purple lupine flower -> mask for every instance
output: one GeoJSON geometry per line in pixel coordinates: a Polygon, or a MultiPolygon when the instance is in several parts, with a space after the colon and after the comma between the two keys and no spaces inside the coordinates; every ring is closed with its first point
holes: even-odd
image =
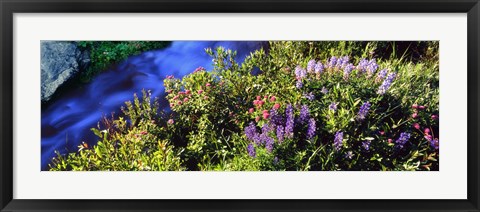
{"type": "Polygon", "coordinates": [[[388,75],[379,88],[377,92],[377,94],[378,94],[382,95],[386,93],[386,91],[390,88],[391,84],[395,78],[396,77],[396,73],[395,72],[388,74],[388,75]]]}
{"type": "Polygon", "coordinates": [[[332,56],[330,59],[328,64],[329,68],[332,68],[336,65],[337,59],[335,56],[332,56]]]}
{"type": "Polygon", "coordinates": [[[256,151],[254,145],[251,143],[249,143],[247,147],[247,149],[249,156],[255,158],[256,156],[256,151]]]}
{"type": "MultiPolygon", "coordinates": [[[[349,63],[349,56],[344,56],[343,58],[342,56],[340,67],[342,68],[346,67],[349,63]]],[[[338,65],[338,62],[337,63],[338,65]]]]}
{"type": "Polygon", "coordinates": [[[313,93],[311,92],[309,93],[307,93],[303,95],[305,98],[311,101],[314,100],[315,97],[313,93]]]}
{"type": "Polygon", "coordinates": [[[367,140],[366,139],[363,143],[362,141],[362,147],[366,150],[368,151],[370,147],[371,141],[367,140]]]}
{"type": "Polygon", "coordinates": [[[349,64],[344,67],[344,71],[343,76],[344,80],[347,80],[348,79],[350,74],[354,68],[354,65],[353,64],[349,64]]]}
{"type": "Polygon", "coordinates": [[[324,65],[319,61],[318,61],[314,68],[315,73],[317,74],[321,74],[324,70],[324,65]]]}
{"type": "Polygon", "coordinates": [[[307,65],[307,72],[309,73],[313,73],[316,65],[316,61],[312,59],[312,60],[309,61],[307,65]]]}
{"type": "Polygon", "coordinates": [[[314,119],[312,118],[311,117],[308,123],[307,135],[307,139],[310,139],[314,137],[315,136],[316,128],[316,123],[314,119]]]}
{"type": "Polygon", "coordinates": [[[440,149],[439,148],[439,139],[437,138],[433,138],[435,139],[430,139],[430,143],[431,147],[435,149],[436,150],[440,149]]]}
{"type": "Polygon", "coordinates": [[[369,63],[370,62],[366,59],[364,58],[362,59],[361,59],[357,65],[357,70],[359,70],[363,73],[365,72],[367,67],[369,63]]]}
{"type": "Polygon", "coordinates": [[[300,80],[299,79],[296,83],[296,87],[297,89],[301,89],[303,86],[303,82],[300,80]]]}
{"type": "Polygon", "coordinates": [[[336,112],[338,104],[339,103],[333,102],[329,105],[329,109],[334,111],[335,112],[336,112]]]}
{"type": "Polygon", "coordinates": [[[283,142],[284,138],[285,131],[283,126],[279,125],[281,126],[277,126],[277,128],[276,132],[277,138],[279,143],[283,142]]]}
{"type": "Polygon", "coordinates": [[[262,134],[268,135],[267,134],[272,131],[272,127],[267,123],[265,123],[262,127],[262,134]]]}
{"type": "Polygon", "coordinates": [[[388,69],[387,71],[387,69],[383,69],[379,71],[377,75],[376,80],[378,81],[382,80],[386,77],[388,69]]]}
{"type": "Polygon", "coordinates": [[[327,89],[324,87],[323,86],[320,92],[323,94],[327,94],[328,93],[328,89],[327,89]]]}
{"type": "Polygon", "coordinates": [[[245,130],[245,134],[248,140],[253,141],[255,136],[257,133],[255,124],[253,122],[249,122],[251,123],[246,127],[245,126],[244,132],[245,130]]]}
{"type": "Polygon", "coordinates": [[[262,140],[263,140],[262,134],[258,134],[257,132],[253,138],[253,142],[258,146],[260,146],[262,144],[262,140]]]}
{"type": "Polygon", "coordinates": [[[275,156],[273,162],[274,165],[278,164],[279,161],[278,157],[275,156]]]}
{"type": "Polygon", "coordinates": [[[270,112],[270,124],[274,125],[272,126],[283,125],[284,121],[282,116],[280,115],[276,109],[271,109],[270,112]]]}
{"type": "Polygon", "coordinates": [[[396,144],[399,145],[396,147],[400,148],[404,148],[402,147],[407,143],[410,138],[411,134],[406,132],[402,132],[400,135],[400,137],[396,140],[396,144]]]}
{"type": "Polygon", "coordinates": [[[294,119],[293,108],[291,104],[288,104],[286,110],[286,115],[285,132],[285,137],[287,138],[291,138],[293,137],[294,119]]]}
{"type": "Polygon", "coordinates": [[[343,132],[339,131],[337,131],[335,135],[334,142],[335,149],[338,151],[339,150],[340,150],[343,145],[343,132]]]}
{"type": "Polygon", "coordinates": [[[368,63],[367,68],[366,66],[367,72],[367,76],[369,77],[373,76],[373,75],[378,68],[378,64],[376,63],[376,59],[374,58],[375,59],[371,59],[368,63]]]}
{"type": "Polygon", "coordinates": [[[303,124],[304,123],[310,118],[310,113],[309,109],[307,105],[302,105],[301,108],[299,118],[299,123],[303,124]]]}
{"type": "Polygon", "coordinates": [[[361,106],[359,111],[357,115],[357,120],[364,120],[366,116],[367,115],[371,105],[368,101],[366,102],[361,106]]]}
{"type": "Polygon", "coordinates": [[[268,152],[271,153],[273,149],[274,141],[274,139],[268,136],[266,136],[265,142],[265,146],[268,152]]]}
{"type": "Polygon", "coordinates": [[[295,73],[297,80],[300,79],[305,78],[306,76],[306,70],[304,69],[299,65],[295,68],[295,73]]]}

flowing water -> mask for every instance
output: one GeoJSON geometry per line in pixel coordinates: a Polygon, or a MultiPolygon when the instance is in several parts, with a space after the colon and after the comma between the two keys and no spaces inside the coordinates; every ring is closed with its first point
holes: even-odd
{"type": "MultiPolygon", "coordinates": [[[[190,41],[173,42],[168,48],[162,50],[146,52],[140,55],[132,57],[120,63],[110,70],[104,72],[99,75],[87,85],[64,93],[42,111],[41,148],[41,169],[46,171],[51,160],[55,155],[54,151],[57,150],[62,153],[78,151],[78,146],[83,141],[91,145],[95,144],[98,138],[89,130],[97,125],[103,115],[109,115],[113,112],[118,114],[120,108],[127,101],[133,100],[133,93],[141,94],[142,89],[151,90],[152,96],[157,96],[162,100],[165,96],[163,81],[167,75],[174,75],[177,79],[194,71],[197,67],[202,66],[208,70],[212,70],[212,58],[205,53],[204,49],[208,47],[213,48],[220,46],[237,51],[237,62],[242,62],[247,55],[257,49],[261,48],[264,42],[248,41],[249,42],[235,41],[228,42],[224,41],[212,42],[202,41],[198,42],[190,41]]],[[[167,107],[167,102],[163,101],[162,106],[167,107]]]]}

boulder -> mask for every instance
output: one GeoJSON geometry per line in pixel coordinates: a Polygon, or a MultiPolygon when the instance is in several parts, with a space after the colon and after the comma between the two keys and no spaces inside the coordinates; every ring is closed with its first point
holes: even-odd
{"type": "Polygon", "coordinates": [[[78,73],[87,67],[90,60],[87,52],[82,52],[77,46],[75,42],[61,41],[41,41],[41,99],[43,103],[49,100],[59,87],[78,73]]]}

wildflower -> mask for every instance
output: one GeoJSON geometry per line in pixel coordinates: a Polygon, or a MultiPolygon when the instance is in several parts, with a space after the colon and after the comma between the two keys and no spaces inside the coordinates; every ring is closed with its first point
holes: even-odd
{"type": "Polygon", "coordinates": [[[184,98],[183,102],[186,103],[189,99],[190,98],[184,98]]]}
{"type": "Polygon", "coordinates": [[[396,147],[400,148],[404,148],[402,147],[407,143],[410,138],[410,133],[404,132],[402,133],[401,133],[399,138],[396,140],[396,144],[399,145],[396,147]]]}
{"type": "Polygon", "coordinates": [[[197,92],[198,94],[202,94],[203,92],[203,90],[198,90],[197,92]]]}
{"type": "Polygon", "coordinates": [[[419,106],[418,107],[419,110],[424,110],[425,108],[425,106],[421,105],[419,106]]]}
{"type": "Polygon", "coordinates": [[[282,116],[279,114],[278,113],[277,109],[271,109],[270,112],[270,123],[273,125],[283,125],[284,121],[282,116]]]}
{"type": "Polygon", "coordinates": [[[174,124],[174,120],[173,119],[169,119],[167,122],[167,124],[171,125],[174,124]]]}
{"type": "Polygon", "coordinates": [[[362,147],[366,150],[368,151],[370,147],[371,141],[367,140],[366,139],[363,143],[362,141],[362,147]]]}
{"type": "Polygon", "coordinates": [[[180,97],[177,95],[173,97],[172,100],[176,100],[180,97]]]}
{"type": "Polygon", "coordinates": [[[345,158],[352,159],[354,155],[352,151],[349,151],[345,154],[345,158]]]}
{"type": "Polygon", "coordinates": [[[315,65],[314,70],[317,75],[322,73],[324,70],[324,66],[319,60],[318,63],[315,65]]]}
{"type": "Polygon", "coordinates": [[[294,137],[293,136],[294,120],[293,108],[291,104],[288,104],[286,110],[286,115],[285,132],[285,137],[290,138],[294,137]]]}
{"type": "Polygon", "coordinates": [[[280,108],[280,104],[279,103],[275,103],[277,104],[274,104],[273,109],[278,110],[280,108]]]}
{"type": "Polygon", "coordinates": [[[327,94],[328,93],[328,89],[327,89],[324,87],[323,86],[320,92],[323,94],[327,94]]]}
{"type": "Polygon", "coordinates": [[[275,156],[273,162],[274,165],[278,164],[279,161],[278,157],[275,156]]]}
{"type": "Polygon", "coordinates": [[[185,93],[185,94],[190,95],[191,93],[191,91],[190,90],[186,90],[185,93]]]}
{"type": "Polygon", "coordinates": [[[264,119],[268,119],[268,118],[270,115],[268,112],[267,113],[263,113],[263,117],[264,119]]]}
{"type": "Polygon", "coordinates": [[[254,112],[254,108],[250,108],[248,111],[249,115],[250,114],[254,112]]]}
{"type": "Polygon", "coordinates": [[[262,97],[260,96],[256,96],[256,100],[260,101],[262,97]]]}
{"type": "Polygon", "coordinates": [[[277,97],[273,96],[270,98],[270,102],[275,102],[276,100],[276,98],[277,97]]]}
{"type": "Polygon", "coordinates": [[[412,118],[416,119],[418,116],[418,114],[417,113],[413,113],[412,116],[412,118]]]}
{"type": "Polygon", "coordinates": [[[339,131],[337,131],[335,135],[334,142],[335,149],[338,151],[339,150],[340,150],[343,145],[343,132],[339,131]]]}
{"type": "Polygon", "coordinates": [[[296,79],[298,80],[306,77],[306,70],[304,69],[299,65],[298,65],[295,70],[296,79]]]}
{"type": "Polygon", "coordinates": [[[337,58],[334,56],[333,55],[330,59],[328,64],[329,68],[333,68],[336,64],[337,58]]]}
{"type": "Polygon", "coordinates": [[[141,135],[145,135],[149,133],[146,131],[141,131],[140,133],[141,135]]]}
{"type": "Polygon", "coordinates": [[[370,62],[366,59],[364,58],[360,60],[357,66],[358,71],[359,70],[363,73],[365,72],[367,67],[369,63],[370,62]]]}
{"type": "Polygon", "coordinates": [[[268,152],[271,153],[273,151],[274,139],[270,137],[267,136],[265,140],[265,146],[268,152]]]}
{"type": "Polygon", "coordinates": [[[431,142],[432,138],[432,136],[428,134],[427,133],[424,137],[427,141],[431,142]]]}
{"type": "Polygon", "coordinates": [[[170,89],[165,92],[170,93],[172,92],[172,89],[170,89]]]}
{"type": "Polygon", "coordinates": [[[419,130],[420,129],[420,125],[418,123],[414,123],[413,126],[415,129],[419,130]]]}
{"type": "Polygon", "coordinates": [[[386,141],[388,141],[388,143],[392,143],[394,141],[390,138],[386,141]]]}
{"type": "Polygon", "coordinates": [[[377,65],[376,60],[375,58],[370,60],[367,67],[366,66],[367,72],[367,76],[370,77],[373,75],[378,68],[378,63],[377,65]]]}
{"type": "Polygon", "coordinates": [[[418,108],[418,104],[413,104],[412,107],[413,109],[417,109],[418,108]]]}
{"type": "Polygon", "coordinates": [[[345,57],[341,57],[337,62],[337,66],[342,67],[340,68],[344,68],[348,65],[349,61],[349,56],[343,56],[345,57]]]}
{"type": "Polygon", "coordinates": [[[175,77],[173,75],[169,75],[165,78],[169,79],[173,79],[175,77]]]}
{"type": "Polygon", "coordinates": [[[361,106],[357,116],[358,121],[359,120],[364,120],[366,116],[367,115],[371,105],[368,101],[366,102],[361,106]]]}
{"type": "Polygon", "coordinates": [[[396,76],[396,73],[390,73],[383,82],[381,86],[379,88],[377,92],[377,93],[382,95],[386,93],[386,91],[390,88],[391,84],[396,76]]]}
{"type": "Polygon", "coordinates": [[[381,69],[383,70],[379,71],[378,75],[377,73],[376,81],[378,81],[382,80],[386,77],[387,73],[388,70],[386,69],[381,69]]]}
{"type": "Polygon", "coordinates": [[[311,117],[308,123],[307,135],[307,139],[310,139],[314,137],[315,136],[316,128],[316,123],[314,119],[312,118],[311,117]]]}
{"type": "Polygon", "coordinates": [[[251,123],[244,129],[246,137],[250,140],[253,141],[254,138],[257,133],[255,124],[253,122],[249,122],[251,123]]]}
{"type": "Polygon", "coordinates": [[[299,119],[299,122],[303,124],[304,123],[310,118],[310,113],[309,109],[307,105],[302,105],[301,107],[299,119]]]}
{"type": "Polygon", "coordinates": [[[334,111],[334,113],[337,109],[338,103],[334,102],[333,102],[329,105],[329,109],[334,111]]]}
{"type": "Polygon", "coordinates": [[[259,122],[260,118],[258,115],[255,119],[256,122],[259,122]]]}
{"type": "Polygon", "coordinates": [[[307,99],[311,101],[314,100],[315,97],[311,91],[310,93],[304,94],[304,97],[307,99]]]}
{"type": "Polygon", "coordinates": [[[262,134],[263,134],[267,135],[271,130],[272,132],[272,128],[269,124],[265,123],[262,127],[262,134]]]}
{"type": "Polygon", "coordinates": [[[186,93],[184,91],[180,91],[179,93],[178,91],[178,95],[184,95],[186,93]]]}
{"type": "Polygon", "coordinates": [[[200,71],[204,71],[206,69],[204,67],[200,66],[199,67],[195,69],[193,73],[196,73],[200,71]]]}
{"type": "Polygon", "coordinates": [[[284,138],[284,132],[285,134],[284,127],[280,125],[278,126],[277,127],[276,132],[277,138],[280,143],[283,142],[284,138]]]}
{"type": "Polygon", "coordinates": [[[431,115],[431,119],[433,120],[437,120],[438,119],[438,115],[431,115]]]}
{"type": "Polygon", "coordinates": [[[182,101],[178,101],[177,104],[178,105],[182,105],[182,101]]]}
{"type": "Polygon", "coordinates": [[[260,146],[262,143],[262,135],[257,133],[253,138],[253,142],[258,146],[260,146]]]}
{"type": "Polygon", "coordinates": [[[316,61],[312,59],[312,60],[309,61],[307,65],[307,71],[308,73],[312,73],[314,70],[316,65],[316,61]]]}
{"type": "Polygon", "coordinates": [[[425,136],[426,135],[430,134],[430,129],[429,128],[425,128],[424,131],[425,136]]]}
{"type": "Polygon", "coordinates": [[[437,138],[433,139],[430,140],[430,145],[436,150],[440,149],[439,148],[439,139],[437,138]]]}
{"type": "Polygon", "coordinates": [[[346,80],[348,79],[351,72],[354,68],[353,64],[349,64],[344,67],[343,79],[346,80]]]}
{"type": "Polygon", "coordinates": [[[303,87],[303,82],[300,80],[299,79],[296,83],[296,88],[299,89],[303,87]]]}
{"type": "Polygon", "coordinates": [[[206,83],[206,87],[210,87],[212,85],[210,83],[206,83]]]}
{"type": "Polygon", "coordinates": [[[386,133],[383,131],[379,131],[380,136],[381,135],[384,135],[386,133]]]}
{"type": "Polygon", "coordinates": [[[256,152],[255,148],[251,142],[249,145],[248,143],[247,149],[249,156],[255,158],[256,156],[256,152]]]}
{"type": "Polygon", "coordinates": [[[176,105],[174,103],[170,103],[170,107],[174,107],[176,105]]]}

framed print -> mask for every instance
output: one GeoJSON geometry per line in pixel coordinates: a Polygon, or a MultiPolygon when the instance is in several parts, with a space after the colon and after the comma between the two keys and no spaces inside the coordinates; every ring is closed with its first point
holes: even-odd
{"type": "Polygon", "coordinates": [[[4,1],[0,4],[2,13],[1,36],[1,159],[1,211],[49,211],[60,210],[105,211],[119,210],[186,211],[277,211],[354,211],[369,210],[440,211],[479,211],[478,80],[478,1],[337,1],[287,1],[269,0],[252,2],[236,1],[100,1],[4,1]]]}

